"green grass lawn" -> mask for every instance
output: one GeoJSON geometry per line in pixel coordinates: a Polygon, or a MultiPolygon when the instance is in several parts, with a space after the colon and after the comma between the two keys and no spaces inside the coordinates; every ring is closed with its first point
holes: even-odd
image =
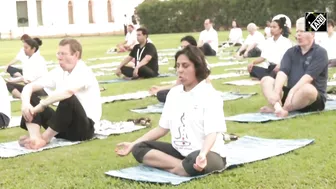
{"type": "MultiPolygon", "coordinates": [[[[336,125],[335,112],[327,112],[293,119],[262,124],[243,124],[227,122],[228,132],[242,136],[247,135],[278,139],[315,138],[314,144],[285,155],[245,165],[219,174],[215,174],[177,186],[142,183],[119,179],[106,176],[104,172],[114,169],[120,169],[138,165],[131,155],[123,158],[117,157],[114,151],[116,144],[123,141],[133,141],[150,129],[146,129],[133,133],[115,136],[111,136],[104,140],[96,140],[68,147],[59,148],[8,159],[0,159],[0,188],[124,188],[244,188],[336,188],[336,149],[335,145],[336,133],[336,125]]],[[[225,102],[224,106],[225,116],[229,116],[240,113],[255,112],[265,104],[261,93],[260,86],[246,87],[238,87],[223,85],[223,81],[235,80],[239,78],[214,80],[212,83],[217,90],[226,91],[258,92],[257,96],[247,99],[225,102]]],[[[139,100],[117,102],[103,105],[103,114],[102,119],[107,119],[111,121],[121,121],[130,118],[137,118],[143,116],[129,111],[129,109],[152,104],[157,102],[155,97],[139,100]]],[[[110,37],[83,37],[79,38],[84,48],[83,59],[98,57],[109,56],[105,54],[106,50],[122,40],[123,36],[112,36],[110,37]]],[[[171,77],[119,83],[102,85],[108,90],[102,92],[102,96],[114,95],[143,90],[148,90],[150,86],[175,79],[171,77]]],[[[0,65],[5,65],[13,58],[21,47],[21,41],[0,41],[0,65]]],[[[151,35],[150,37],[158,49],[169,48],[175,48],[179,46],[179,40],[186,34],[165,34],[163,35],[151,35]]],[[[56,60],[55,56],[60,39],[45,39],[41,48],[41,54],[48,60],[56,60]]],[[[26,132],[18,128],[0,130],[0,142],[5,142],[15,140],[26,132]]],[[[20,103],[15,101],[12,105],[12,112],[17,116],[20,112],[20,103]]],[[[153,127],[157,126],[161,115],[147,114],[153,121],[153,127]]],[[[169,66],[160,66],[160,72],[165,73],[174,64],[171,60],[169,66]]],[[[217,67],[212,70],[213,74],[224,73],[224,67],[217,67]]],[[[220,41],[224,41],[228,37],[228,32],[219,32],[220,41]]],[[[215,63],[219,61],[216,57],[208,58],[209,63],[215,63]]],[[[90,64],[107,63],[115,60],[89,62],[90,64]]],[[[98,77],[99,80],[115,78],[115,76],[98,77]]],[[[161,140],[170,141],[170,135],[161,140]]],[[[199,37],[195,32],[194,36],[199,37]]]]}

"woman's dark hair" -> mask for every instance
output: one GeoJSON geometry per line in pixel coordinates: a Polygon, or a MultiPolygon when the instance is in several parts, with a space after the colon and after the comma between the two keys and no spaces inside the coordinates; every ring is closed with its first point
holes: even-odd
{"type": "Polygon", "coordinates": [[[190,45],[197,46],[197,44],[196,39],[192,36],[189,35],[184,37],[179,41],[181,42],[183,41],[187,41],[190,45]]]}
{"type": "Polygon", "coordinates": [[[279,18],[281,19],[272,20],[278,24],[278,25],[282,30],[282,35],[287,38],[288,38],[289,34],[290,34],[289,29],[286,25],[286,18],[284,17],[279,18]]]}
{"type": "Polygon", "coordinates": [[[38,38],[30,39],[32,38],[24,40],[24,44],[25,43],[31,47],[32,49],[35,48],[35,52],[37,52],[39,48],[42,44],[42,40],[38,38]]]}
{"type": "Polygon", "coordinates": [[[199,82],[200,82],[205,79],[210,75],[210,71],[207,66],[207,64],[205,60],[205,57],[202,51],[196,46],[188,45],[188,46],[181,50],[176,53],[175,58],[175,69],[177,66],[177,60],[180,55],[184,55],[187,56],[190,61],[194,64],[196,77],[198,81],[199,82]]]}
{"type": "Polygon", "coordinates": [[[22,41],[29,39],[31,39],[31,37],[27,34],[23,34],[20,39],[22,41]]]}
{"type": "Polygon", "coordinates": [[[328,19],[328,25],[332,25],[330,26],[335,27],[335,23],[334,20],[330,19],[328,19]]]}
{"type": "Polygon", "coordinates": [[[233,19],[231,23],[234,21],[236,24],[236,28],[240,28],[239,27],[238,23],[236,19],[233,19]]]}

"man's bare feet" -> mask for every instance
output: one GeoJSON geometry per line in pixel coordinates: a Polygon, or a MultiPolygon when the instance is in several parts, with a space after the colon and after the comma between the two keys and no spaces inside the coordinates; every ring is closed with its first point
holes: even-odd
{"type": "Polygon", "coordinates": [[[21,147],[24,147],[25,145],[29,140],[29,136],[25,135],[20,137],[18,142],[21,147]]]}
{"type": "Polygon", "coordinates": [[[123,79],[128,80],[133,80],[131,79],[133,78],[129,77],[124,76],[123,79]]]}
{"type": "Polygon", "coordinates": [[[263,113],[274,113],[275,111],[276,110],[272,107],[268,106],[263,106],[265,107],[260,108],[260,112],[263,113]]]}
{"type": "Polygon", "coordinates": [[[29,139],[27,143],[24,145],[26,148],[36,150],[41,148],[47,145],[47,143],[44,139],[40,138],[35,138],[33,139],[29,139]]]}

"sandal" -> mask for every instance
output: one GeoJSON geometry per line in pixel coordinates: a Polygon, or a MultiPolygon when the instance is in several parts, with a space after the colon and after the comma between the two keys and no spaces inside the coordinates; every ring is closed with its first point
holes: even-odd
{"type": "Polygon", "coordinates": [[[239,137],[238,136],[234,134],[222,133],[224,138],[224,141],[234,141],[239,139],[239,137]]]}
{"type": "Polygon", "coordinates": [[[151,126],[151,122],[150,118],[144,118],[142,117],[138,119],[128,119],[127,122],[133,122],[135,124],[139,124],[143,126],[149,127],[151,126]]]}

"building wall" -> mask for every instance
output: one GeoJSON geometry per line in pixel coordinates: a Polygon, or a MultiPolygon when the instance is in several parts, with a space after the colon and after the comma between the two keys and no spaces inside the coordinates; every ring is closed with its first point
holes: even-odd
{"type": "Polygon", "coordinates": [[[34,36],[46,37],[61,36],[97,35],[116,33],[123,33],[124,14],[126,14],[130,17],[133,13],[135,7],[144,0],[111,0],[112,17],[115,22],[109,22],[108,17],[108,0],[71,0],[72,4],[72,8],[73,24],[69,24],[69,8],[68,6],[69,0],[0,0],[0,28],[1,38],[4,39],[18,38],[25,33],[34,36]],[[18,17],[28,17],[28,23],[24,24],[18,24],[18,17]],[[93,23],[89,23],[89,1],[91,1],[92,7],[92,19],[93,23]]]}

